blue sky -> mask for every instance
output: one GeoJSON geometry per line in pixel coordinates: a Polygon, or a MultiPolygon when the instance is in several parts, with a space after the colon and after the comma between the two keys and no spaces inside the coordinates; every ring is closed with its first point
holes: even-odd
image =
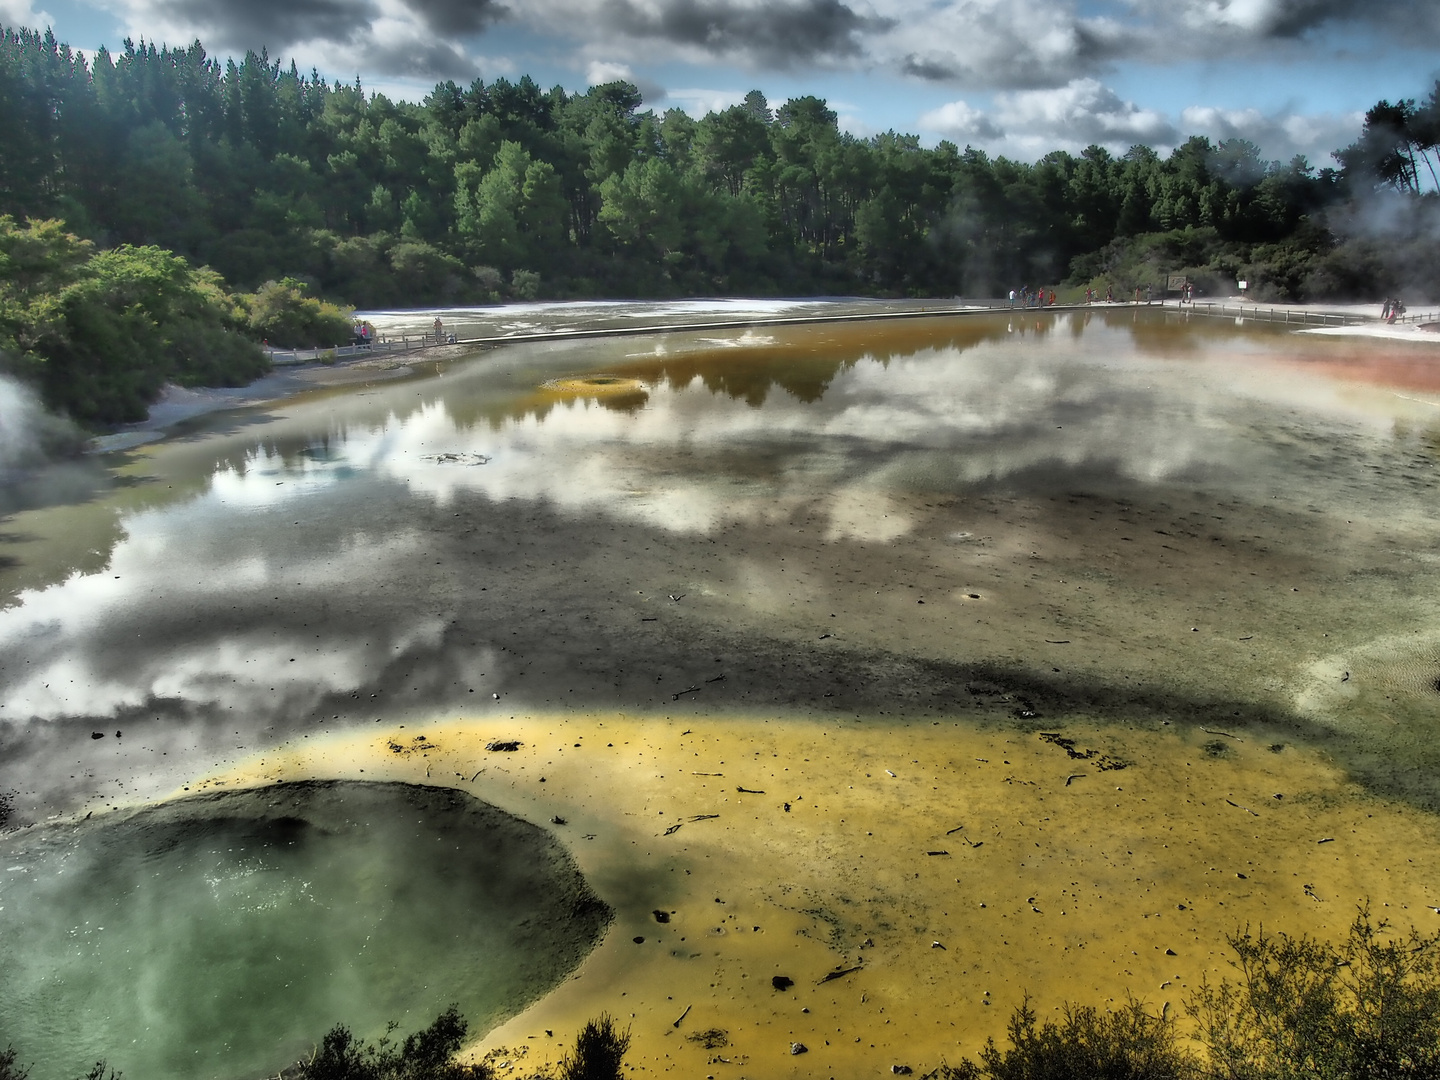
{"type": "Polygon", "coordinates": [[[1440,2],[1433,0],[876,0],[0,0],[0,23],[52,28],[77,49],[119,46],[126,36],[176,45],[200,38],[215,55],[260,48],[347,81],[359,74],[368,87],[418,100],[440,79],[531,75],[542,84],[575,89],[621,76],[636,83],[656,110],[678,107],[696,115],[736,102],[750,89],[761,89],[773,104],[806,92],[826,98],[846,128],[862,136],[891,129],[919,134],[928,146],[943,138],[1030,161],[1051,149],[1077,150],[1095,141],[1119,153],[1138,141],[1166,149],[1190,134],[1249,138],[1273,159],[1304,153],[1317,166],[1332,164],[1329,153],[1355,138],[1363,111],[1380,98],[1425,97],[1440,76],[1440,2]]]}

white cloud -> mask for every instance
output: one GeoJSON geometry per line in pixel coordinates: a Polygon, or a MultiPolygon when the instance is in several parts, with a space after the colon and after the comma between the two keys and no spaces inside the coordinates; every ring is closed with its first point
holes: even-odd
{"type": "Polygon", "coordinates": [[[668,104],[679,108],[694,118],[699,119],[712,112],[720,112],[742,102],[747,91],[700,88],[668,89],[665,99],[668,104]]]}
{"type": "Polygon", "coordinates": [[[589,85],[596,86],[618,81],[635,82],[635,75],[631,67],[627,64],[608,61],[600,61],[596,60],[590,62],[586,70],[586,78],[589,85]]]}
{"type": "Polygon", "coordinates": [[[1195,106],[1184,109],[1181,115],[1183,128],[1188,133],[1207,135],[1216,141],[1239,138],[1255,143],[1268,159],[1287,160],[1297,154],[1304,154],[1317,168],[1330,164],[1331,151],[1354,140],[1363,123],[1363,112],[1335,114],[1263,113],[1259,109],[1228,110],[1205,106],[1195,106]]]}
{"type": "Polygon", "coordinates": [[[1113,90],[1094,79],[1082,78],[1056,89],[1020,91],[995,95],[993,109],[985,111],[959,99],[924,114],[918,122],[924,130],[1016,159],[1033,160],[1056,149],[1075,153],[1094,143],[1121,154],[1137,142],[1167,150],[1180,140],[1180,133],[1163,113],[1142,108],[1119,97],[1113,90]]]}
{"type": "Polygon", "coordinates": [[[1017,142],[1081,148],[1092,143],[1125,148],[1136,143],[1174,144],[1178,132],[1164,115],[1121,99],[1115,92],[1094,79],[1084,77],[1055,90],[1028,90],[997,96],[997,118],[1017,142]]]}
{"type": "Polygon", "coordinates": [[[1060,85],[1101,68],[1126,49],[1133,34],[1108,20],[1080,16],[1069,2],[1048,5],[1041,19],[1030,6],[1002,0],[953,0],[923,7],[910,0],[883,0],[885,13],[895,20],[895,30],[876,38],[870,48],[877,61],[917,78],[963,86],[994,88],[1022,88],[1060,85]]]}
{"type": "Polygon", "coordinates": [[[978,145],[989,144],[1004,137],[1004,132],[985,112],[972,106],[963,100],[957,100],[925,113],[918,120],[922,132],[933,132],[962,145],[978,145]]]}
{"type": "Polygon", "coordinates": [[[0,0],[0,25],[12,27],[25,27],[42,29],[53,26],[55,22],[54,17],[48,12],[32,8],[27,0],[0,0]]]}

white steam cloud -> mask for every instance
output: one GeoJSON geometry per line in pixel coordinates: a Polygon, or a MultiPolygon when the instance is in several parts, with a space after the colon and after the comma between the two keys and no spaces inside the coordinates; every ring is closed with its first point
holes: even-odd
{"type": "Polygon", "coordinates": [[[0,470],[31,464],[41,456],[40,435],[44,419],[43,410],[32,392],[26,387],[10,378],[0,375],[0,470]]]}

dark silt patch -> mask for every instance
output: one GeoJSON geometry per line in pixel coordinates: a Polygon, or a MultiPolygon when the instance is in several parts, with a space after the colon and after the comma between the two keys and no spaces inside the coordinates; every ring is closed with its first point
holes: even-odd
{"type": "Polygon", "coordinates": [[[196,796],[129,812],[13,833],[0,844],[0,970],[5,971],[0,1027],[36,1080],[80,1075],[99,1057],[129,1077],[239,1078],[270,1074],[307,1052],[332,1025],[343,1022],[365,1038],[383,1035],[391,1019],[407,1030],[421,1027],[453,1001],[481,1033],[552,989],[600,939],[612,913],[590,890],[568,853],[546,831],[452,789],[389,783],[315,781],[196,796]]]}

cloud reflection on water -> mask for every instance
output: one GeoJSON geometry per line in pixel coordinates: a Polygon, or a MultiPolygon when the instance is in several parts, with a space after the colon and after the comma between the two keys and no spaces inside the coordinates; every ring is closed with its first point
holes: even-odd
{"type": "MultiPolygon", "coordinates": [[[[201,495],[127,516],[107,568],[24,594],[0,616],[4,718],[105,717],[155,701],[179,701],[213,715],[243,716],[252,728],[308,713],[328,697],[366,687],[399,658],[440,657],[429,682],[471,688],[498,664],[484,649],[460,661],[440,648],[455,605],[446,575],[474,570],[425,569],[433,544],[458,541],[415,519],[476,495],[492,506],[527,502],[579,521],[610,520],[681,536],[711,535],[732,524],[783,523],[802,507],[823,521],[829,539],[892,543],[915,528],[905,500],[916,493],[950,493],[1024,482],[1062,491],[1105,477],[1144,484],[1207,483],[1264,498],[1291,485],[1291,450],[1254,432],[1252,411],[1296,393],[1256,367],[1253,341],[1239,363],[1207,355],[1175,362],[1194,339],[1177,335],[1175,351],[1163,356],[1154,332],[1137,342],[1129,327],[1073,316],[1064,335],[1048,320],[981,321],[950,327],[817,328],[749,339],[744,349],[693,339],[647,354],[626,354],[609,371],[645,383],[643,403],[616,409],[595,400],[533,392],[497,399],[492,368],[482,361],[456,367],[442,380],[390,388],[367,402],[356,396],[307,437],[308,454],[267,442],[215,470],[201,495]],[[397,597],[385,587],[407,574],[431,584],[421,596],[397,597]]],[[[506,366],[555,362],[551,345],[511,356],[506,366]]],[[[558,354],[603,363],[605,355],[577,347],[558,354]]],[[[1326,393],[1310,388],[1305,407],[1323,413],[1326,393]]]]}
{"type": "Polygon", "coordinates": [[[740,381],[719,391],[698,372],[686,376],[668,357],[634,363],[617,370],[647,382],[645,407],[624,413],[581,398],[547,403],[543,408],[490,425],[458,424],[443,398],[389,424],[384,432],[349,430],[344,454],[447,505],[461,491],[478,492],[493,500],[541,499],[573,513],[604,512],[672,531],[708,532],[730,521],[764,521],[800,503],[833,502],[836,534],[853,535],[841,525],[866,495],[881,501],[888,490],[954,490],[1034,470],[1111,472],[1131,480],[1159,481],[1189,472],[1239,470],[1242,453],[1226,418],[1227,405],[1211,389],[1133,359],[1036,355],[986,344],[971,350],[931,349],[892,359],[867,358],[842,366],[805,398],[787,389],[767,390],[757,403],[754,382],[740,381]],[[433,460],[443,454],[487,456],[488,465],[466,467],[433,460]]]}

